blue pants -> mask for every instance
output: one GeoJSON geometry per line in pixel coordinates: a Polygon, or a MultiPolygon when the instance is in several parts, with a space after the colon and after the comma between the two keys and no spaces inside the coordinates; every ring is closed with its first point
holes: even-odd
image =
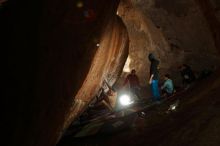
{"type": "Polygon", "coordinates": [[[151,90],[154,102],[155,101],[160,100],[160,95],[158,83],[158,80],[152,80],[151,86],[151,90]]]}

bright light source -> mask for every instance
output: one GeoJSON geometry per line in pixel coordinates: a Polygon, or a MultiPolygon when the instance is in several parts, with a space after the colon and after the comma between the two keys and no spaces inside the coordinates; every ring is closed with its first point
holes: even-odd
{"type": "Polygon", "coordinates": [[[98,43],[95,45],[98,47],[101,45],[98,43]]]}
{"type": "Polygon", "coordinates": [[[119,15],[119,14],[118,10],[116,14],[119,15]]]}
{"type": "Polygon", "coordinates": [[[171,109],[171,110],[175,110],[176,108],[176,106],[172,106],[171,109]]]}
{"type": "Polygon", "coordinates": [[[124,106],[125,106],[129,105],[133,103],[131,100],[130,96],[126,95],[123,95],[119,97],[120,104],[124,106]]]}

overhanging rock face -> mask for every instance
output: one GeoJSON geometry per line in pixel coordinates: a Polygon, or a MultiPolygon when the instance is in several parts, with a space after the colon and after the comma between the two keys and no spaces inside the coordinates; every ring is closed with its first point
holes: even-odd
{"type": "Polygon", "coordinates": [[[10,53],[8,55],[8,62],[10,69],[8,74],[9,78],[5,85],[9,94],[7,100],[8,105],[13,108],[12,112],[8,112],[7,122],[11,121],[10,128],[6,130],[13,134],[10,138],[9,145],[36,146],[54,146],[61,135],[63,131],[76,116],[81,113],[87,104],[94,96],[104,79],[108,80],[112,84],[117,80],[127,56],[128,42],[128,37],[126,29],[121,20],[116,15],[116,11],[120,0],[106,1],[107,0],[82,1],[74,1],[70,0],[64,1],[60,0],[32,1],[25,0],[21,3],[12,3],[13,11],[10,13],[13,24],[10,25],[12,32],[10,53]],[[96,44],[100,44],[99,48],[96,44]]]}
{"type": "Polygon", "coordinates": [[[74,119],[76,117],[86,108],[88,104],[95,96],[102,85],[103,81],[105,80],[111,85],[113,85],[119,77],[121,73],[126,60],[128,55],[128,42],[129,44],[128,36],[126,28],[120,18],[115,15],[110,18],[109,17],[109,22],[106,26],[100,41],[98,50],[97,51],[92,62],[92,64],[85,80],[82,86],[75,97],[75,101],[72,106],[70,113],[66,118],[64,128],[65,130],[68,126],[74,119]]]}

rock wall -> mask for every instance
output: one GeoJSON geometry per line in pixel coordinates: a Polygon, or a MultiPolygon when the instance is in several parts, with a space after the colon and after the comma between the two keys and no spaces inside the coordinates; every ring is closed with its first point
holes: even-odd
{"type": "Polygon", "coordinates": [[[218,12],[216,11],[216,7],[218,7],[218,3],[214,2],[215,1],[205,0],[195,0],[199,6],[201,11],[203,14],[206,20],[212,34],[213,39],[215,43],[216,49],[217,47],[220,52],[219,47],[220,49],[220,22],[218,18],[218,12]]]}
{"type": "Polygon", "coordinates": [[[83,84],[77,93],[74,101],[70,111],[65,120],[64,129],[66,129],[74,119],[82,113],[87,106],[89,102],[93,99],[101,87],[104,80],[111,86],[117,81],[120,76],[128,54],[128,36],[126,28],[121,19],[115,15],[115,17],[109,18],[109,22],[106,26],[103,34],[101,37],[100,43],[97,51],[92,62],[92,64],[86,78],[85,79],[83,84]]]}
{"type": "Polygon", "coordinates": [[[212,6],[217,17],[220,22],[220,1],[218,0],[210,0],[211,6],[212,6]]]}
{"type": "Polygon", "coordinates": [[[3,119],[3,125],[7,125],[3,133],[8,139],[7,144],[11,146],[52,146],[56,144],[63,131],[73,119],[74,117],[78,115],[94,95],[100,86],[103,79],[112,79],[111,84],[116,80],[121,70],[127,56],[128,42],[128,36],[125,27],[120,19],[116,17],[116,12],[119,0],[108,1],[104,0],[84,1],[75,1],[69,0],[65,1],[59,0],[48,0],[44,1],[36,0],[22,0],[20,1],[10,1],[4,8],[4,13],[1,13],[1,25],[4,29],[2,35],[5,36],[6,42],[10,42],[9,47],[7,54],[7,69],[6,81],[2,83],[5,87],[4,93],[7,95],[2,103],[6,105],[3,111],[6,114],[3,119]]]}
{"type": "Polygon", "coordinates": [[[144,85],[149,76],[149,63],[147,56],[150,52],[154,52],[161,62],[161,74],[168,73],[178,74],[177,67],[183,63],[190,64],[195,71],[200,71],[205,68],[212,68],[219,65],[219,57],[213,37],[212,32],[202,11],[200,6],[193,0],[180,0],[176,1],[172,0],[122,0],[119,6],[118,13],[125,23],[129,33],[130,43],[129,54],[131,61],[130,68],[135,68],[144,85]]]}

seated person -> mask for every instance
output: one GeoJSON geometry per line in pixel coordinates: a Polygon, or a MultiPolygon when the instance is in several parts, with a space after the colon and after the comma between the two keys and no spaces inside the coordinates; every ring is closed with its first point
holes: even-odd
{"type": "Polygon", "coordinates": [[[170,78],[170,75],[169,74],[165,74],[164,79],[165,80],[162,86],[161,85],[162,94],[165,96],[171,96],[172,95],[174,91],[174,87],[173,82],[170,78]]]}
{"type": "Polygon", "coordinates": [[[188,87],[193,81],[195,81],[196,78],[190,66],[189,66],[185,64],[183,64],[180,69],[180,71],[182,78],[182,82],[184,87],[188,87]]]}

